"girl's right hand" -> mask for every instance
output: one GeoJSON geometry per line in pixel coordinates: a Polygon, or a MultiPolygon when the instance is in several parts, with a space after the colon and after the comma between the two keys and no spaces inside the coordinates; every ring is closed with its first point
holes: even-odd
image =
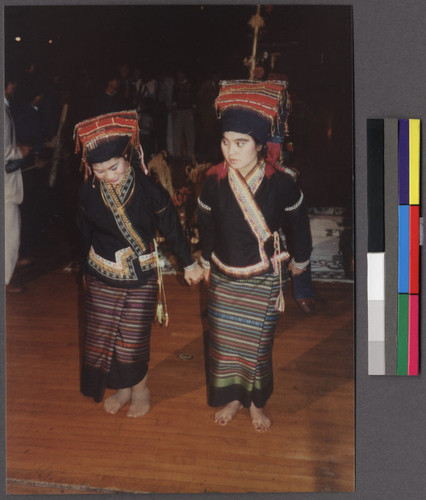
{"type": "Polygon", "coordinates": [[[203,278],[207,285],[208,284],[209,284],[211,272],[211,269],[203,269],[203,278]]]}

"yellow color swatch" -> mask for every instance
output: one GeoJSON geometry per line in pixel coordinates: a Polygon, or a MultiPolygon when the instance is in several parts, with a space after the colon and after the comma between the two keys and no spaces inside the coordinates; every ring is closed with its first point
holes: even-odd
{"type": "Polygon", "coordinates": [[[420,202],[420,119],[409,119],[409,205],[418,205],[420,202]]]}

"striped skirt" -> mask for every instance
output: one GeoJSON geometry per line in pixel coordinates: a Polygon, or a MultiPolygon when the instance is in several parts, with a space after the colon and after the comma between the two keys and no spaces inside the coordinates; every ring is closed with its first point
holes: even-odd
{"type": "Polygon", "coordinates": [[[86,308],[85,319],[85,333],[83,347],[83,358],[81,378],[81,392],[97,401],[101,401],[106,387],[119,389],[133,386],[143,379],[147,373],[150,350],[150,340],[151,324],[154,317],[157,293],[157,283],[155,277],[149,280],[147,284],[137,289],[124,289],[110,286],[87,274],[86,308]]]}
{"type": "Polygon", "coordinates": [[[209,291],[208,316],[209,320],[208,389],[208,403],[212,406],[221,406],[237,399],[244,407],[249,407],[252,402],[259,408],[263,407],[273,391],[272,352],[274,333],[280,313],[274,309],[274,304],[279,292],[279,280],[277,275],[270,274],[244,279],[229,278],[213,267],[209,291]]]}

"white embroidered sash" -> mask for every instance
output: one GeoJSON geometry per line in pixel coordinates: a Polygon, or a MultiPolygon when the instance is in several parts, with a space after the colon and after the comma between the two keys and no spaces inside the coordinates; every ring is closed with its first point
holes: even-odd
{"type": "Polygon", "coordinates": [[[251,230],[258,240],[263,250],[263,243],[271,237],[272,235],[261,211],[254,197],[256,191],[264,177],[265,172],[264,161],[262,165],[258,168],[245,180],[239,172],[233,168],[229,168],[228,177],[231,188],[243,214],[245,219],[248,223],[251,230]]]}
{"type": "Polygon", "coordinates": [[[125,209],[126,199],[130,195],[130,188],[135,180],[133,172],[131,168],[129,174],[120,190],[116,190],[112,184],[102,181],[101,184],[101,191],[103,199],[112,212],[117,225],[120,231],[129,243],[137,256],[143,255],[146,251],[148,246],[132,225],[128,217],[125,209]]]}

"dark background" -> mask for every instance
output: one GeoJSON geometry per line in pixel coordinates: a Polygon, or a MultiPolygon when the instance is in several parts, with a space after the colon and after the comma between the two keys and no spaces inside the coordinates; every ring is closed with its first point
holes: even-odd
{"type": "MultiPolygon", "coordinates": [[[[126,61],[141,64],[146,71],[175,70],[182,66],[195,78],[204,75],[213,68],[217,68],[225,78],[247,77],[248,73],[242,64],[243,57],[251,55],[253,31],[248,22],[256,12],[256,5],[121,5],[107,6],[30,6],[5,8],[5,38],[6,60],[15,66],[30,58],[36,58],[44,69],[54,65],[70,78],[77,76],[83,71],[94,73],[104,68],[126,61]],[[15,43],[14,38],[18,35],[22,37],[21,43],[15,43]]],[[[262,5],[260,14],[265,19],[265,28],[261,30],[258,54],[264,49],[282,54],[277,58],[276,70],[286,72],[295,86],[301,88],[324,85],[346,89],[351,87],[351,49],[352,41],[350,19],[352,9],[348,6],[304,6],[262,5]]]]}
{"type": "MultiPolygon", "coordinates": [[[[24,67],[29,61],[35,61],[41,73],[59,72],[64,83],[69,86],[74,100],[71,107],[75,122],[87,117],[84,112],[94,93],[102,91],[101,83],[105,72],[125,62],[142,67],[143,77],[158,76],[163,72],[174,75],[178,69],[184,69],[196,87],[214,71],[223,79],[248,78],[249,71],[242,61],[252,53],[253,28],[247,23],[256,12],[256,5],[118,5],[114,6],[65,6],[5,7],[5,52],[6,68],[12,72],[24,67]],[[22,40],[18,44],[14,38],[19,35],[22,40]]],[[[295,166],[301,173],[301,185],[310,206],[334,206],[350,208],[352,203],[352,166],[353,161],[352,138],[352,29],[351,6],[302,6],[262,5],[260,13],[266,24],[260,32],[257,56],[269,55],[262,62],[266,77],[271,70],[289,79],[293,105],[290,127],[297,158],[295,166]],[[275,53],[273,68],[270,60],[275,53]]]]}

